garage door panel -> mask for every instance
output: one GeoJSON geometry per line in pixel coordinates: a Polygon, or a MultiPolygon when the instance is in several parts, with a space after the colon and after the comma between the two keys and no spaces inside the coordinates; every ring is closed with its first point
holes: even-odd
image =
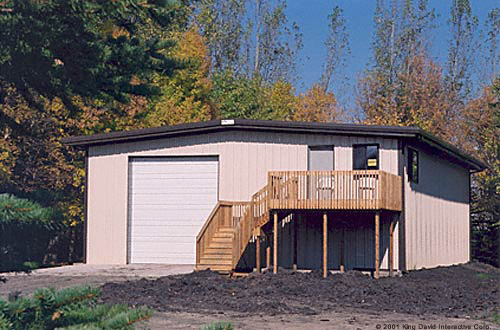
{"type": "Polygon", "coordinates": [[[195,189],[183,187],[185,188],[174,189],[170,192],[165,192],[159,191],[149,194],[148,195],[148,191],[152,188],[145,187],[137,190],[136,189],[137,195],[131,199],[133,200],[136,198],[141,198],[142,195],[153,196],[165,196],[166,200],[174,198],[178,198],[180,197],[185,198],[185,194],[191,196],[196,200],[196,195],[205,194],[217,194],[217,190],[212,188],[197,188],[195,189]]]}
{"type": "Polygon", "coordinates": [[[189,248],[190,244],[184,242],[180,242],[174,243],[156,240],[146,241],[140,242],[135,245],[136,253],[147,254],[154,256],[158,256],[170,254],[177,255],[191,255],[189,248]]]}
{"type": "Polygon", "coordinates": [[[138,219],[146,220],[149,219],[164,219],[164,221],[180,221],[185,220],[189,221],[194,220],[199,221],[199,217],[205,216],[206,211],[201,208],[205,207],[209,208],[211,204],[207,204],[205,205],[193,205],[193,209],[185,207],[170,211],[168,208],[159,208],[150,207],[149,206],[150,210],[137,210],[131,212],[136,216],[133,218],[138,219]]]}
{"type": "Polygon", "coordinates": [[[217,194],[217,191],[215,189],[211,190],[204,190],[200,191],[201,189],[189,194],[151,194],[143,193],[136,195],[130,199],[134,202],[134,206],[141,204],[145,204],[149,205],[154,204],[161,204],[166,205],[173,204],[177,205],[182,204],[193,204],[193,201],[205,201],[212,204],[213,200],[212,196],[206,196],[209,195],[217,194]]]}
{"type": "Polygon", "coordinates": [[[191,170],[195,171],[198,176],[205,174],[211,173],[218,168],[218,164],[205,164],[198,162],[184,162],[181,164],[166,164],[161,168],[153,166],[156,162],[150,162],[146,164],[134,164],[133,170],[134,174],[164,174],[172,176],[172,173],[179,174],[182,178],[182,176],[189,175],[191,170]]]}
{"type": "MultiPolygon", "coordinates": [[[[144,247],[148,244],[154,244],[159,243],[164,244],[170,248],[171,248],[170,252],[181,253],[185,253],[189,254],[191,253],[189,249],[185,250],[178,248],[183,247],[188,248],[191,246],[191,242],[187,241],[186,238],[188,236],[168,236],[170,239],[166,240],[162,237],[137,237],[134,241],[133,246],[137,247],[138,246],[144,247]]],[[[134,252],[139,252],[150,251],[151,253],[155,253],[159,252],[155,249],[154,250],[141,248],[134,252]]]]}
{"type": "MultiPolygon", "coordinates": [[[[198,191],[196,193],[188,194],[165,195],[163,194],[145,194],[135,195],[132,199],[134,206],[139,205],[175,205],[184,204],[188,201],[206,202],[204,204],[210,204],[214,201],[211,196],[207,196],[210,192],[209,190],[205,193],[198,191]]],[[[216,191],[211,191],[211,193],[216,193],[216,191]]]]}
{"type": "Polygon", "coordinates": [[[173,254],[183,254],[190,255],[191,253],[189,249],[190,245],[189,243],[179,241],[175,243],[157,239],[148,241],[144,240],[135,244],[136,253],[148,253],[152,255],[173,254]]]}
{"type": "Polygon", "coordinates": [[[146,255],[142,256],[137,256],[140,257],[142,261],[141,263],[146,263],[150,264],[154,263],[161,264],[182,264],[182,263],[184,259],[190,257],[186,255],[179,255],[181,256],[173,255],[167,255],[163,257],[153,257],[146,255]]]}
{"type": "Polygon", "coordinates": [[[163,225],[141,225],[134,226],[131,232],[135,237],[155,237],[184,236],[189,237],[197,234],[199,230],[198,226],[169,226],[167,227],[163,225]]]}
{"type": "Polygon", "coordinates": [[[150,261],[147,260],[158,260],[158,262],[163,263],[169,263],[174,262],[177,264],[182,264],[182,260],[187,259],[185,258],[190,258],[190,254],[188,253],[163,252],[163,250],[158,251],[153,253],[149,252],[142,252],[144,253],[139,252],[137,253],[137,257],[144,259],[148,264],[150,261]]]}
{"type": "Polygon", "coordinates": [[[203,189],[209,191],[213,191],[213,185],[218,182],[215,180],[210,180],[196,179],[190,180],[186,179],[172,180],[142,180],[135,183],[135,188],[139,190],[146,190],[153,189],[158,190],[154,193],[158,194],[163,193],[168,194],[177,192],[182,193],[196,193],[198,189],[203,189]]]}
{"type": "Polygon", "coordinates": [[[165,253],[162,251],[158,251],[154,253],[148,252],[140,253],[137,253],[137,255],[143,258],[160,259],[166,260],[171,259],[179,260],[180,261],[183,259],[191,257],[189,253],[165,253]]]}
{"type": "Polygon", "coordinates": [[[196,236],[217,202],[218,182],[218,159],[213,157],[198,157],[180,158],[173,158],[135,158],[131,160],[129,174],[129,215],[130,219],[129,240],[129,259],[131,263],[148,263],[195,264],[196,236]]]}
{"type": "Polygon", "coordinates": [[[179,168],[165,167],[165,169],[161,171],[155,170],[147,167],[139,169],[134,169],[134,174],[139,178],[148,178],[153,175],[163,179],[172,179],[177,177],[184,178],[207,178],[206,174],[209,174],[218,168],[215,166],[191,166],[187,164],[179,168]],[[187,166],[188,170],[185,170],[187,166]]]}
{"type": "MultiPolygon", "coordinates": [[[[169,220],[168,223],[169,226],[195,226],[195,227],[199,226],[199,222],[195,219],[183,220],[174,219],[176,220],[169,220]]],[[[152,225],[156,225],[160,224],[161,225],[165,223],[164,219],[136,219],[136,224],[144,226],[152,225]]]]}
{"type": "MultiPolygon", "coordinates": [[[[194,184],[198,187],[212,188],[216,180],[209,178],[184,178],[180,177],[178,178],[171,178],[167,179],[157,178],[142,179],[136,182],[136,188],[151,187],[152,184],[155,187],[164,191],[168,191],[172,189],[171,187],[176,186],[181,186],[186,183],[194,184]]],[[[151,174],[152,176],[155,174],[151,174]]]]}

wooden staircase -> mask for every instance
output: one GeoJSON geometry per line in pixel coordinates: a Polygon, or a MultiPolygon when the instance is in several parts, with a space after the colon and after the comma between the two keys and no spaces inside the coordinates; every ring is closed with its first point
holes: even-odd
{"type": "MultiPolygon", "coordinates": [[[[256,220],[260,218],[253,215],[257,214],[255,206],[263,203],[257,203],[253,200],[250,202],[234,202],[220,201],[215,207],[197,237],[197,251],[196,270],[204,270],[208,269],[222,273],[231,273],[236,267],[246,247],[254,234],[255,228],[258,228],[256,220]]],[[[268,208],[260,208],[263,210],[268,214],[268,208]]]]}
{"type": "Polygon", "coordinates": [[[223,273],[228,273],[232,271],[232,258],[234,234],[235,229],[231,228],[221,227],[215,232],[209,241],[207,248],[203,250],[196,268],[198,270],[209,269],[223,273]]]}
{"type": "Polygon", "coordinates": [[[197,237],[196,270],[204,270],[208,269],[222,273],[229,273],[235,268],[234,245],[237,238],[238,225],[242,217],[246,214],[249,202],[232,202],[220,201],[215,207],[197,237]]]}

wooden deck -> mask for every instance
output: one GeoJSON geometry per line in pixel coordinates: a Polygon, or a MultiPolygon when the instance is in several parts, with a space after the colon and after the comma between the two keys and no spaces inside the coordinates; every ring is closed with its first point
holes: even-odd
{"type": "Polygon", "coordinates": [[[400,211],[402,207],[402,193],[401,177],[380,170],[371,170],[367,171],[294,171],[270,172],[268,180],[269,197],[269,209],[309,209],[332,210],[385,210],[400,211]]]}
{"type": "MultiPolygon", "coordinates": [[[[283,171],[269,172],[267,184],[252,196],[251,200],[247,202],[219,202],[210,215],[197,238],[197,269],[210,269],[225,272],[230,272],[235,269],[249,242],[259,239],[261,228],[271,220],[271,212],[284,210],[352,210],[370,210],[378,212],[382,210],[401,211],[402,207],[402,182],[400,176],[377,170],[365,171],[283,171]]],[[[277,226],[277,216],[274,212],[274,226],[277,226]]]]}

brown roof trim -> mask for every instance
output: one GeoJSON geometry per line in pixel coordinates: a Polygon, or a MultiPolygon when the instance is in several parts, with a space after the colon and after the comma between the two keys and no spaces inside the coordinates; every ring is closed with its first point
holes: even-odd
{"type": "Polygon", "coordinates": [[[62,142],[70,146],[85,147],[113,143],[121,143],[141,140],[162,138],[174,136],[198,134],[227,130],[271,131],[293,133],[328,134],[348,134],[366,136],[374,136],[408,138],[416,138],[427,144],[440,149],[455,158],[469,165],[471,169],[478,171],[485,169],[486,164],[462,152],[455,147],[435,137],[419,128],[398,126],[382,126],[350,124],[275,121],[239,119],[229,120],[215,120],[203,122],[151,128],[90,135],[63,138],[62,142]]]}

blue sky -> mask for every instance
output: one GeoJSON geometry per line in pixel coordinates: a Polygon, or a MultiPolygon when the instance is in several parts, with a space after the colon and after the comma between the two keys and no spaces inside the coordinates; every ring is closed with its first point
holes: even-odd
{"type": "MultiPolygon", "coordinates": [[[[314,83],[318,81],[321,74],[321,68],[325,52],[324,42],[328,34],[328,25],[327,16],[335,5],[339,5],[344,10],[344,14],[347,21],[347,27],[350,38],[351,53],[345,71],[351,85],[355,83],[357,77],[366,67],[371,55],[371,43],[373,32],[373,15],[375,7],[375,0],[310,0],[306,1],[296,0],[289,0],[287,9],[289,20],[297,22],[303,34],[304,46],[297,84],[298,91],[302,92],[314,83]]],[[[441,63],[445,61],[449,37],[447,21],[452,0],[430,0],[430,5],[434,7],[438,15],[437,21],[440,26],[437,30],[433,42],[433,57],[441,63]]],[[[480,20],[480,28],[484,27],[484,23],[488,13],[492,9],[500,6],[500,0],[472,0],[473,12],[480,20]]]]}

